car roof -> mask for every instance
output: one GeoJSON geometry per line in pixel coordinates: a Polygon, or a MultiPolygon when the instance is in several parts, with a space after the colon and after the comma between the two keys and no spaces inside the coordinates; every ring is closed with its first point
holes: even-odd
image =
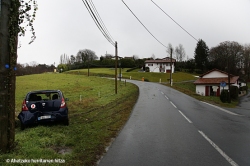
{"type": "Polygon", "coordinates": [[[57,92],[61,93],[61,91],[59,90],[38,90],[34,91],[30,91],[29,93],[52,93],[57,92]]]}

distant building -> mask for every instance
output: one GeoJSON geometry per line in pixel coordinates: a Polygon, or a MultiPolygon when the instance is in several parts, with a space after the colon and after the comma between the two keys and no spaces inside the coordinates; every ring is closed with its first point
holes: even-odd
{"type": "Polygon", "coordinates": [[[132,57],[124,57],[124,59],[133,59],[133,55],[132,57]]]}
{"type": "MultiPolygon", "coordinates": [[[[196,93],[203,96],[220,96],[222,89],[228,89],[228,73],[225,72],[217,69],[213,69],[201,75],[199,79],[194,82],[194,83],[196,86],[196,93]]],[[[240,82],[239,77],[240,76],[235,76],[231,74],[230,75],[230,85],[233,86],[242,87],[240,86],[245,86],[246,84],[242,82],[240,82]]]]}
{"type": "Polygon", "coordinates": [[[173,74],[175,70],[175,64],[176,60],[172,58],[172,62],[171,61],[171,58],[167,57],[166,58],[160,59],[150,60],[146,60],[145,63],[145,67],[149,67],[149,72],[158,72],[156,73],[163,72],[170,73],[171,71],[171,63],[172,63],[172,72],[173,74]]]}

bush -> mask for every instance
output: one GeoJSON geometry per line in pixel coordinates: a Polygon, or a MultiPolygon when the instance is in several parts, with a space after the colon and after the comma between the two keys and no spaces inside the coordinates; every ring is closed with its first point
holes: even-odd
{"type": "Polygon", "coordinates": [[[230,95],[231,99],[238,99],[239,89],[237,86],[230,86],[230,95]]]}
{"type": "Polygon", "coordinates": [[[244,86],[240,88],[242,88],[242,91],[246,91],[247,93],[248,89],[248,86],[244,86]]]}
{"type": "Polygon", "coordinates": [[[220,96],[220,100],[224,103],[228,101],[228,90],[222,90],[220,96]]]}
{"type": "Polygon", "coordinates": [[[147,68],[146,66],[145,71],[148,72],[150,71],[148,66],[147,68]]]}

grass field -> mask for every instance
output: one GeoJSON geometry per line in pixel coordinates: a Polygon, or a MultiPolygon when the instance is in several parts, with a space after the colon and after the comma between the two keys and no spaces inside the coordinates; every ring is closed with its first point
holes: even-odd
{"type": "MultiPolygon", "coordinates": [[[[234,107],[238,104],[238,100],[234,101],[234,100],[230,103],[223,103],[221,102],[219,97],[213,96],[201,96],[196,94],[195,91],[195,85],[193,84],[194,80],[198,79],[195,74],[192,74],[184,72],[176,72],[172,74],[173,84],[172,88],[182,92],[199,100],[209,102],[209,103],[225,107],[234,107]]],[[[130,77],[134,80],[142,80],[143,76],[145,81],[156,82],[160,82],[168,86],[171,86],[167,83],[169,83],[170,73],[159,73],[143,72],[139,72],[138,73],[139,69],[136,69],[130,72],[125,72],[129,69],[126,68],[121,70],[122,76],[124,79],[130,79],[130,77]]],[[[101,76],[114,77],[115,73],[115,69],[103,68],[93,68],[95,69],[90,69],[90,75],[101,76]]],[[[68,72],[71,73],[82,75],[87,75],[87,69],[83,69],[79,70],[74,70],[68,72]]],[[[118,67],[117,72],[119,75],[120,70],[118,67]]]]}
{"type": "MultiPolygon", "coordinates": [[[[170,74],[171,73],[161,73],[143,72],[139,72],[138,73],[139,69],[136,69],[130,72],[125,72],[129,69],[125,68],[123,69],[121,69],[122,77],[124,79],[130,79],[130,77],[134,80],[142,80],[143,76],[144,78],[144,80],[152,82],[160,82],[169,82],[170,74]]],[[[113,68],[91,68],[89,71],[90,71],[90,75],[97,76],[106,77],[104,76],[110,77],[114,77],[115,75],[115,69],[113,68]]],[[[195,75],[188,73],[181,72],[177,72],[172,74],[172,78],[174,82],[180,82],[188,80],[195,80],[198,79],[194,77],[195,75]]],[[[85,69],[82,69],[78,70],[72,70],[67,73],[83,75],[87,75],[88,71],[89,70],[85,69]]],[[[120,69],[118,67],[117,72],[118,75],[120,73],[120,69]]]]}
{"type": "MultiPolygon", "coordinates": [[[[70,124],[68,127],[61,124],[49,125],[44,125],[34,126],[21,131],[17,124],[16,133],[16,148],[10,153],[0,155],[0,165],[6,165],[5,159],[10,159],[59,159],[67,165],[93,165],[98,160],[113,137],[115,137],[117,133],[127,120],[134,105],[137,100],[138,94],[138,87],[130,83],[118,82],[118,94],[115,94],[115,84],[114,80],[96,77],[88,77],[83,75],[61,74],[48,73],[46,74],[40,74],[17,77],[16,88],[16,115],[20,112],[23,99],[28,91],[43,89],[58,89],[62,90],[66,98],[69,98],[68,103],[70,124]]],[[[28,165],[41,165],[32,163],[28,165]]],[[[53,163],[52,165],[58,165],[58,163],[53,163]]]]}

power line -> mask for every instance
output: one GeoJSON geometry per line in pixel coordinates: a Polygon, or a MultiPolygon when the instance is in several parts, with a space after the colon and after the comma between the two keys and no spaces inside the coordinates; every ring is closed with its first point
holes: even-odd
{"type": "Polygon", "coordinates": [[[186,30],[177,22],[169,15],[158,5],[152,0],[151,0],[161,11],[165,13],[165,15],[166,15],[173,21],[181,28],[187,33],[194,39],[198,42],[198,40],[186,30]]]}
{"type": "Polygon", "coordinates": [[[143,26],[151,35],[153,37],[162,45],[166,48],[169,48],[166,46],[155,37],[147,28],[140,20],[133,12],[127,5],[123,0],[122,1],[124,4],[130,11],[134,16],[143,26]]]}
{"type": "Polygon", "coordinates": [[[92,1],[90,0],[91,5],[97,15],[97,16],[99,19],[101,23],[104,28],[104,29],[107,33],[109,36],[111,40],[112,38],[112,41],[115,41],[107,29],[102,20],[99,14],[94,5],[92,1]]]}
{"type": "MultiPolygon", "coordinates": [[[[92,10],[91,6],[93,7],[94,6],[93,2],[90,7],[89,2],[88,4],[87,0],[85,0],[85,3],[84,0],[82,0],[82,1],[87,9],[89,13],[94,21],[98,28],[107,40],[114,46],[115,46],[115,42],[111,39],[113,37],[110,37],[109,32],[108,33],[107,29],[104,24],[99,15],[100,14],[96,14],[99,16],[97,17],[95,12],[92,10]]],[[[95,11],[97,11],[96,8],[95,11]]]]}
{"type": "MultiPolygon", "coordinates": [[[[103,25],[103,26],[99,23],[102,22],[103,23],[103,21],[100,21],[96,16],[93,11],[91,7],[89,5],[87,0],[85,0],[91,12],[90,15],[92,12],[93,17],[92,17],[94,20],[96,24],[99,28],[103,34],[106,39],[114,46],[115,46],[115,42],[113,41],[112,40],[110,36],[107,34],[110,34],[105,31],[105,29],[107,29],[104,24],[103,25]],[[103,28],[104,25],[105,28],[103,28]]],[[[92,4],[93,6],[95,5],[93,4],[92,4]]],[[[100,16],[99,17],[101,20],[100,16]]],[[[90,1],[91,3],[91,0],[90,1]]]]}

